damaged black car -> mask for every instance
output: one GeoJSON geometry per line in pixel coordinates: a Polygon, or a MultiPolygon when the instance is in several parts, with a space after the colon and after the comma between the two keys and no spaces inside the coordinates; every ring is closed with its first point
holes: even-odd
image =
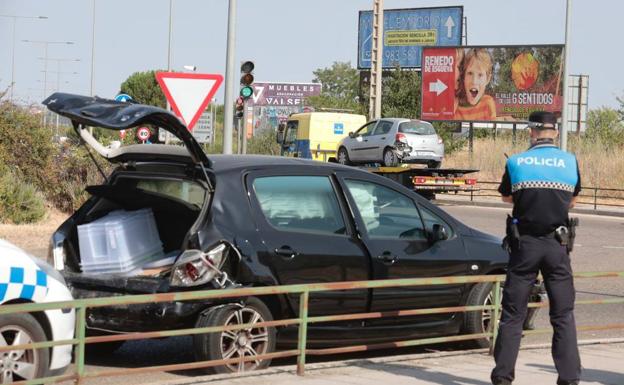
{"type": "MultiPolygon", "coordinates": [[[[293,158],[246,155],[206,155],[185,126],[173,114],[156,107],[56,92],[43,102],[51,110],[70,119],[82,142],[116,167],[102,185],[85,187],[91,197],[52,235],[50,253],[56,268],[61,270],[75,298],[85,298],[197,290],[382,279],[503,274],[508,260],[497,238],[468,227],[412,191],[384,177],[348,166],[293,158]],[[178,137],[182,145],[146,144],[104,146],[89,133],[88,126],[120,130],[146,125],[165,130],[178,137]]],[[[298,317],[299,295],[275,295],[271,296],[90,308],[87,317],[87,333],[96,335],[262,322],[298,317]]],[[[310,293],[309,316],[490,304],[492,283],[480,283],[310,293]]],[[[466,333],[481,333],[489,329],[490,311],[441,314],[313,324],[308,327],[309,346],[351,345],[466,333]]],[[[194,349],[197,360],[225,359],[273,352],[277,345],[296,345],[297,327],[261,328],[193,336],[194,349]]],[[[217,373],[267,368],[270,360],[259,360],[215,367],[217,373]]],[[[475,341],[476,346],[489,346],[488,339],[475,341]]]]}

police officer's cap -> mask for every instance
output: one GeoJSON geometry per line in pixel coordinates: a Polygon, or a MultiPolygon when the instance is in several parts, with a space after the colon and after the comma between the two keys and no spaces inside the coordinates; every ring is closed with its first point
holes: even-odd
{"type": "Polygon", "coordinates": [[[557,120],[556,116],[552,112],[542,111],[535,111],[530,114],[528,123],[529,127],[541,130],[544,129],[557,129],[557,120]]]}

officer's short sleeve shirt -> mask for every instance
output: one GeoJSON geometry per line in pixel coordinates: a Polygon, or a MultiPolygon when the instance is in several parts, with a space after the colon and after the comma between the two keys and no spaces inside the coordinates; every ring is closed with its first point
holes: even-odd
{"type": "Polygon", "coordinates": [[[513,156],[508,159],[498,191],[504,196],[512,196],[514,204],[513,214],[514,218],[518,219],[521,232],[526,234],[541,235],[552,232],[557,227],[564,224],[568,217],[569,206],[572,198],[580,193],[581,187],[581,180],[577,162],[575,156],[550,145],[537,145],[527,151],[513,156]]]}

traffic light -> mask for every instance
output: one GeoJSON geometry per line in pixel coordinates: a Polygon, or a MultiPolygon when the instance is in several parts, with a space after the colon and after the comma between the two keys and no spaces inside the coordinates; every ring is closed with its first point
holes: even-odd
{"type": "Polygon", "coordinates": [[[236,105],[235,109],[236,111],[236,115],[235,113],[236,118],[243,118],[244,114],[244,100],[242,96],[239,96],[236,101],[236,105]]]}
{"type": "Polygon", "coordinates": [[[240,96],[245,100],[249,98],[253,95],[253,89],[252,84],[254,80],[253,71],[255,67],[253,61],[244,61],[241,65],[241,74],[240,83],[241,87],[240,92],[240,96]]]}

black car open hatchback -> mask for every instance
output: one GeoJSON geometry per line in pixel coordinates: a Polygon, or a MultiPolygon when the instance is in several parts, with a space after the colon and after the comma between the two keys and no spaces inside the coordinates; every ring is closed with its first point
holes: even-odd
{"type": "MultiPolygon", "coordinates": [[[[504,273],[508,258],[497,238],[467,227],[414,192],[386,178],[349,166],[283,157],[215,155],[208,157],[183,124],[174,116],[161,108],[56,92],[43,102],[49,109],[70,119],[80,137],[103,157],[118,165],[102,185],[86,187],[92,197],[53,234],[51,248],[56,268],[62,271],[76,298],[179,291],[212,288],[268,286],[291,284],[504,273]],[[174,263],[152,275],[90,274],[83,272],[77,226],[91,223],[115,210],[132,210],[151,209],[165,254],[173,255],[174,263]],[[157,126],[176,135],[185,146],[142,144],[119,147],[102,145],[87,131],[88,126],[121,130],[141,125],[157,126]],[[218,269],[205,269],[206,260],[218,269]]],[[[90,334],[119,333],[267,321],[298,317],[298,295],[276,295],[263,297],[121,306],[89,309],[88,326],[90,334]]],[[[309,304],[309,316],[486,304],[491,302],[491,283],[484,283],[311,293],[309,304]]],[[[489,327],[489,311],[460,314],[438,314],[312,325],[308,329],[308,344],[328,346],[378,342],[460,333],[481,333],[489,327]]],[[[197,360],[232,358],[272,352],[278,344],[296,343],[295,327],[269,328],[260,327],[245,331],[213,333],[193,337],[197,360]]],[[[268,359],[216,367],[220,373],[268,367],[268,359]]],[[[488,346],[488,339],[476,341],[479,346],[488,346]]]]}

